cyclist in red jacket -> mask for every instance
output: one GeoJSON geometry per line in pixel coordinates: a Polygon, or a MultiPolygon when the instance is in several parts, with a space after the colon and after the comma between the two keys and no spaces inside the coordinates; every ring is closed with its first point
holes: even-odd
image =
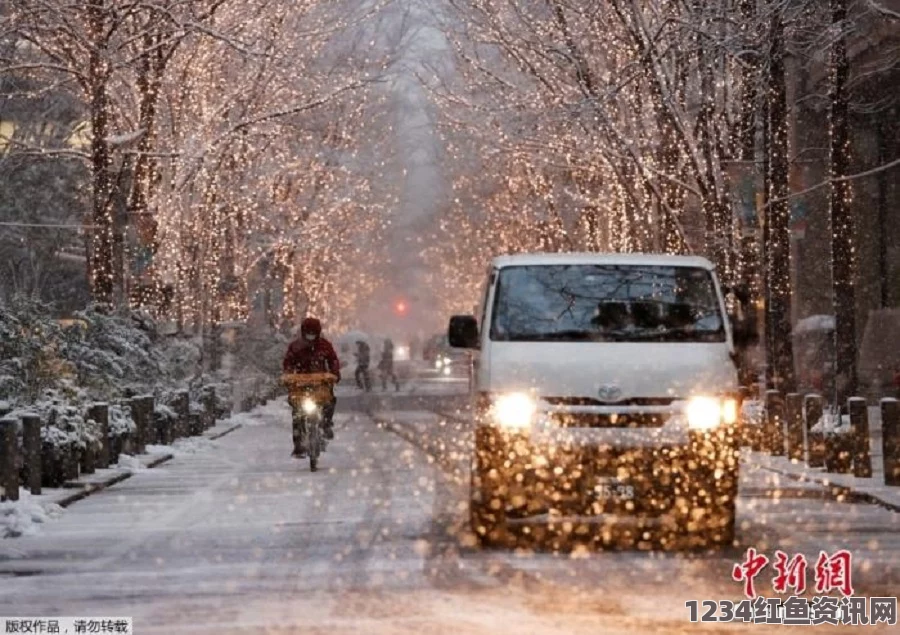
{"type": "MultiPolygon", "coordinates": [[[[331,373],[340,381],[340,363],[334,348],[330,342],[321,336],[322,330],[321,322],[317,318],[307,317],[301,324],[301,331],[300,336],[289,344],[283,362],[283,372],[288,373],[331,373]]],[[[332,393],[332,402],[323,407],[324,421],[323,431],[326,439],[334,439],[333,424],[333,419],[336,403],[336,399],[332,393]]]]}

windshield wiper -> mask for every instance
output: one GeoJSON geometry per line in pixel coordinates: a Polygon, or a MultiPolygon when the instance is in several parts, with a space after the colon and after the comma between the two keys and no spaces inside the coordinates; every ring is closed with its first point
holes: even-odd
{"type": "Polygon", "coordinates": [[[513,333],[504,338],[506,341],[599,341],[603,339],[602,335],[596,332],[574,329],[564,330],[551,332],[531,333],[513,333]]]}
{"type": "Polygon", "coordinates": [[[638,340],[652,340],[659,339],[663,341],[669,340],[680,341],[693,339],[696,341],[710,341],[714,338],[718,338],[723,334],[721,330],[695,330],[690,327],[674,327],[669,329],[640,331],[628,334],[629,339],[638,340]]]}

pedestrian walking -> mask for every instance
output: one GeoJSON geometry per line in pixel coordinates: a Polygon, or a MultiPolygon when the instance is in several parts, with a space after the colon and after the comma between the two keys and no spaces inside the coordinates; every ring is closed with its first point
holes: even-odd
{"type": "Polygon", "coordinates": [[[356,358],[357,364],[355,374],[356,383],[358,387],[366,392],[371,392],[371,377],[369,372],[370,358],[370,347],[365,341],[359,340],[355,343],[357,344],[356,358]]]}
{"type": "Polygon", "coordinates": [[[385,339],[384,346],[378,368],[380,372],[381,381],[383,390],[387,390],[387,381],[389,377],[398,392],[401,387],[394,372],[394,347],[393,342],[389,339],[385,339]]]}

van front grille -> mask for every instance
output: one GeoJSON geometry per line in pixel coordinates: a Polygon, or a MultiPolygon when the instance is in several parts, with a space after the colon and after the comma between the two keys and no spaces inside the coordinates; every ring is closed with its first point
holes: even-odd
{"type": "Polygon", "coordinates": [[[554,423],[560,427],[583,428],[658,428],[664,425],[669,415],[662,413],[636,413],[614,414],[579,413],[564,413],[556,412],[551,415],[554,423]]]}
{"type": "Polygon", "coordinates": [[[542,400],[554,406],[667,406],[678,400],[674,397],[665,397],[633,398],[615,402],[605,402],[594,398],[586,397],[542,397],[542,400]]]}

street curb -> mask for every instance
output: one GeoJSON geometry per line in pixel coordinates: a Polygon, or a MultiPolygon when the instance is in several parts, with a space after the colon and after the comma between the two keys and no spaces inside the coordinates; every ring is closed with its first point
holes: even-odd
{"type": "Polygon", "coordinates": [[[215,440],[219,439],[232,432],[242,427],[242,424],[235,424],[230,428],[222,432],[215,435],[209,436],[204,436],[204,438],[211,440],[215,440]]]}
{"type": "Polygon", "coordinates": [[[841,499],[851,502],[862,502],[879,506],[896,513],[900,512],[900,505],[890,502],[870,493],[857,490],[847,486],[838,484],[801,474],[794,473],[776,468],[752,463],[755,467],[785,476],[800,482],[812,483],[823,487],[836,499],[841,499]]]}
{"type": "MultiPolygon", "coordinates": [[[[135,472],[124,472],[114,475],[104,481],[97,483],[91,483],[79,486],[74,483],[68,484],[64,484],[64,487],[79,487],[80,490],[54,503],[61,507],[65,508],[76,502],[81,500],[89,496],[94,493],[101,491],[130,478],[135,472]]],[[[147,469],[151,469],[172,459],[175,456],[171,454],[166,454],[154,459],[144,466],[147,469]]]]}

